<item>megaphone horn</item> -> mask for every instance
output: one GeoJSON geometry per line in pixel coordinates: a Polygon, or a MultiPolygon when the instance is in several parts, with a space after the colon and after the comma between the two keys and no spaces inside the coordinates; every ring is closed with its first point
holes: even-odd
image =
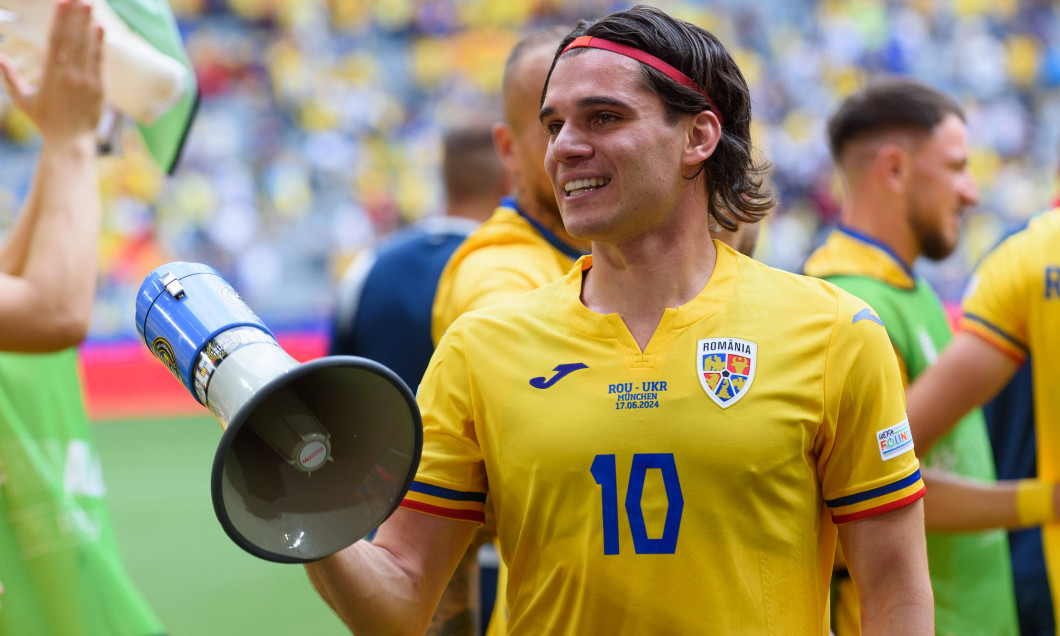
{"type": "Polygon", "coordinates": [[[175,262],[155,269],[141,284],[136,303],[136,325],[142,340],[201,404],[209,408],[224,430],[214,461],[210,487],[216,516],[230,538],[249,553],[269,561],[301,563],[322,559],[366,536],[395,510],[410,486],[420,459],[422,436],[420,415],[411,391],[394,372],[376,362],[352,356],[328,356],[301,365],[281,348],[272,333],[222,277],[213,268],[197,263],[175,262]]]}

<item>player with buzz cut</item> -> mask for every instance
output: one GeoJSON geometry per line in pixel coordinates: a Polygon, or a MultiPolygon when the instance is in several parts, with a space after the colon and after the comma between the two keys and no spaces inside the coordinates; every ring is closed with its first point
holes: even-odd
{"type": "MultiPolygon", "coordinates": [[[[1038,480],[1020,480],[1015,503],[1006,505],[1007,513],[1025,521],[1022,525],[1032,525],[1056,519],[1060,505],[1054,485],[1060,478],[1060,392],[1056,388],[1060,372],[1060,210],[1054,209],[1035,217],[1026,228],[1005,240],[977,267],[962,304],[961,330],[936,361],[913,385],[908,393],[909,415],[932,436],[942,436],[973,408],[989,400],[1001,390],[1023,364],[1030,357],[1037,441],[1038,480]]],[[[1060,525],[1046,522],[1042,528],[1045,558],[1054,607],[1060,607],[1060,525]]],[[[981,505],[998,505],[983,498],[981,505]]]]}
{"type": "Polygon", "coordinates": [[[736,63],[712,33],[642,5],[579,25],[561,42],[542,96],[540,119],[550,136],[545,161],[567,233],[592,244],[592,252],[560,280],[512,300],[463,315],[445,332],[417,395],[424,419],[424,458],[403,506],[381,526],[376,537],[306,567],[316,589],[355,633],[421,634],[445,584],[484,516],[486,494],[491,495],[502,556],[509,568],[508,630],[513,636],[544,634],[828,633],[828,586],[838,525],[860,595],[867,634],[931,634],[933,612],[924,543],[919,467],[909,436],[899,372],[885,332],[865,303],[825,282],[773,270],[711,239],[711,226],[757,222],[773,204],[750,145],[750,94],[736,63]]]}
{"type": "MultiPolygon", "coordinates": [[[[957,247],[961,215],[977,201],[977,189],[968,166],[968,143],[963,111],[949,96],[909,78],[877,78],[844,100],[828,123],[829,142],[845,191],[839,226],[806,262],[805,273],[824,278],[865,300],[878,312],[893,345],[906,385],[917,379],[951,340],[950,322],[934,289],[912,269],[919,256],[940,261],[957,247]]],[[[1015,511],[1015,484],[996,484],[993,459],[983,415],[977,408],[943,437],[925,429],[910,408],[910,422],[928,489],[925,504],[928,557],[935,603],[936,629],[943,634],[987,633],[999,635],[1019,633],[1005,529],[1021,522],[1015,515],[997,514],[986,502],[999,500],[1015,511]]],[[[852,615],[849,582],[837,579],[836,635],[849,636],[858,632],[841,617],[852,615]]]]}

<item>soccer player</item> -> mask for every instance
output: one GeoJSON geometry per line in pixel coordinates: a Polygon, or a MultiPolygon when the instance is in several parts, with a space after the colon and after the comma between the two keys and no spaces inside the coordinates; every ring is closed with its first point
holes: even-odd
{"type": "MultiPolygon", "coordinates": [[[[1060,393],[1054,388],[1060,373],[1060,236],[1060,210],[1054,209],[1033,219],[1026,228],[1007,239],[986,258],[976,270],[962,305],[961,331],[930,368],[913,385],[907,394],[910,419],[934,437],[943,435],[968,412],[997,394],[1029,357],[1033,382],[1039,480],[1020,480],[1015,503],[980,498],[976,504],[1025,521],[1024,525],[1056,520],[1060,504],[1053,484],[1060,480],[1056,451],[1060,417],[1060,393]]],[[[1060,600],[1060,525],[1047,522],[1042,530],[1054,608],[1060,600]]]]}
{"type": "Polygon", "coordinates": [[[495,152],[490,122],[470,122],[453,126],[444,133],[442,173],[446,194],[446,206],[443,215],[429,217],[387,237],[378,245],[361,253],[351,264],[341,281],[329,355],[357,355],[380,362],[395,372],[415,392],[434,350],[431,334],[431,316],[436,287],[443,268],[454,251],[475,228],[489,217],[498,199],[507,193],[509,180],[495,152]]]}
{"type": "Polygon", "coordinates": [[[74,348],[87,334],[97,271],[95,265],[100,225],[95,132],[102,108],[102,30],[92,22],[89,3],[79,0],[63,0],[56,5],[47,52],[36,87],[25,80],[7,58],[0,58],[0,68],[11,99],[36,125],[43,138],[33,183],[20,217],[0,248],[0,441],[0,577],[4,585],[4,602],[0,614],[0,634],[94,635],[163,633],[162,625],[136,589],[123,567],[105,504],[99,463],[82,403],[74,348]]]}
{"type": "Polygon", "coordinates": [[[550,136],[545,162],[568,234],[592,242],[592,252],[563,278],[525,295],[460,317],[447,329],[419,390],[426,440],[420,470],[403,506],[381,527],[373,544],[361,542],[307,568],[315,587],[355,633],[413,633],[424,629],[438,596],[484,514],[485,495],[491,494],[500,544],[509,573],[510,634],[573,633],[827,633],[827,591],[837,523],[860,591],[867,633],[931,634],[932,607],[925,552],[918,462],[908,442],[900,377],[885,333],[863,302],[822,281],[772,270],[711,239],[710,226],[755,222],[774,204],[751,152],[749,94],[738,67],[714,35],[653,8],[637,7],[580,25],[562,41],[544,90],[540,118],[550,136]]]}
{"type": "MultiPolygon", "coordinates": [[[[934,260],[945,258],[957,247],[960,214],[977,201],[978,192],[967,166],[968,148],[963,112],[953,100],[933,89],[906,78],[876,80],[844,101],[829,123],[830,147],[846,192],[839,226],[805,264],[806,274],[822,277],[868,302],[878,313],[894,347],[906,385],[921,374],[951,339],[950,325],[941,302],[929,284],[913,272],[913,264],[921,255],[934,260]]],[[[910,424],[929,490],[925,503],[928,553],[935,604],[936,629],[941,633],[1017,634],[1011,571],[1002,520],[983,520],[976,528],[979,532],[935,532],[960,527],[951,511],[954,502],[948,491],[961,483],[925,469],[932,468],[987,483],[996,478],[984,419],[977,408],[943,438],[926,434],[910,408],[910,424]]],[[[1014,502],[1014,489],[999,492],[1014,502]]],[[[967,513],[979,513],[981,508],[969,507],[967,513]]]]}

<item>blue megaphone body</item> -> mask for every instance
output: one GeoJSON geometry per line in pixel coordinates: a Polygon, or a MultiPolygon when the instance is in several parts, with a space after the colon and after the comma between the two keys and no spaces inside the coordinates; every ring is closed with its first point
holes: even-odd
{"type": "Polygon", "coordinates": [[[214,461],[211,484],[214,509],[223,528],[236,543],[253,555],[276,562],[301,563],[318,560],[344,548],[370,533],[394,511],[409,488],[418,465],[422,443],[421,417],[410,389],[391,370],[370,360],[349,356],[331,356],[300,364],[280,347],[273,334],[221,275],[202,263],[174,262],[155,269],[142,283],[136,300],[136,325],[141,339],[194,397],[211,411],[224,430],[214,461]]]}

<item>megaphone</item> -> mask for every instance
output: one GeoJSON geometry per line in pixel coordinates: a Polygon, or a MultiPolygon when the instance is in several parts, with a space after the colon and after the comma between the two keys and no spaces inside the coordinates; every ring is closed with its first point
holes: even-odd
{"type": "Polygon", "coordinates": [[[409,488],[419,462],[422,445],[422,423],[412,392],[394,372],[375,362],[354,356],[331,356],[300,364],[281,348],[272,333],[217,271],[200,263],[174,262],[157,268],[147,276],[139,290],[136,303],[136,326],[145,344],[195,397],[212,412],[224,431],[213,462],[211,489],[215,515],[230,538],[247,552],[272,562],[303,563],[318,560],[349,546],[376,528],[396,509],[409,488]]]}

